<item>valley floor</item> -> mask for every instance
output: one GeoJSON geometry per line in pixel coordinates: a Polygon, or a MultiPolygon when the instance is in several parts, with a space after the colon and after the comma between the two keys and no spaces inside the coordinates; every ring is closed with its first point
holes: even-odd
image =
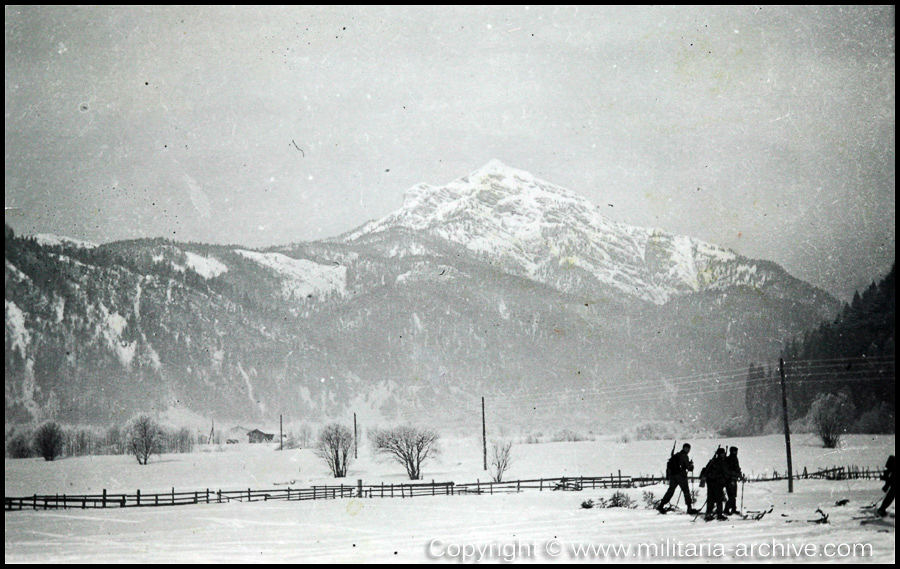
{"type": "MultiPolygon", "coordinates": [[[[614,490],[587,490],[579,492],[524,492],[517,494],[214,504],[176,507],[6,512],[5,517],[5,561],[34,563],[337,562],[547,561],[688,562],[895,562],[893,505],[886,520],[877,519],[861,508],[883,498],[879,480],[799,480],[789,495],[786,481],[745,484],[744,507],[748,510],[775,508],[759,522],[739,519],[709,523],[677,511],[664,516],[645,508],[641,495],[645,490],[661,496],[664,486],[624,490],[639,504],[637,509],[583,509],[581,502],[611,496],[614,490]],[[816,524],[818,508],[829,516],[827,524],[816,524]]],[[[257,445],[220,452],[162,456],[143,468],[127,457],[81,457],[46,463],[36,460],[6,460],[6,495],[58,492],[117,491],[210,488],[270,487],[276,483],[294,480],[296,487],[335,481],[303,450],[278,452],[257,445]]],[[[513,446],[515,465],[507,477],[601,475],[621,469],[623,474],[657,473],[671,449],[671,441],[622,442],[597,441],[513,446]]],[[[799,468],[851,464],[881,468],[887,455],[894,453],[894,437],[848,437],[843,448],[833,452],[797,440],[793,463],[799,468]]],[[[480,467],[477,441],[445,441],[442,459],[426,470],[426,478],[464,482],[488,478],[480,467]]],[[[745,470],[759,472],[783,464],[783,438],[762,437],[721,441],[740,446],[745,470]]],[[[351,469],[350,482],[400,482],[399,466],[373,459],[360,449],[360,458],[351,469]]],[[[696,463],[704,462],[720,441],[693,441],[696,463]]]]}

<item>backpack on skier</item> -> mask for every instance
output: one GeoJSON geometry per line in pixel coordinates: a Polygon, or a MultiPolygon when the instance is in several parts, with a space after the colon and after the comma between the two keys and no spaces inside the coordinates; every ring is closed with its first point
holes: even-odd
{"type": "Polygon", "coordinates": [[[667,480],[671,480],[675,476],[678,471],[677,456],[673,454],[667,461],[666,466],[666,476],[667,480]]]}

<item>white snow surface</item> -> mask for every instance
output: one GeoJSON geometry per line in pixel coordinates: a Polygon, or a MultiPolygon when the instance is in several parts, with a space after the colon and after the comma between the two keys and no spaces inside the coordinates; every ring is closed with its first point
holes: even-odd
{"type": "Polygon", "coordinates": [[[39,244],[47,246],[70,245],[81,248],[90,249],[100,246],[96,243],[52,234],[37,234],[33,236],[39,244]]]}
{"type": "Polygon", "coordinates": [[[349,241],[395,228],[426,232],[502,262],[526,276],[547,284],[560,286],[559,275],[547,270],[553,263],[564,269],[579,268],[603,283],[658,304],[663,304],[672,296],[699,290],[704,286],[730,284],[715,268],[719,263],[735,261],[736,254],[722,247],[655,229],[638,228],[615,222],[601,214],[589,200],[573,192],[493,160],[479,170],[441,187],[419,184],[408,190],[401,208],[381,219],[370,222],[343,238],[349,241]]]}
{"type": "Polygon", "coordinates": [[[346,294],[346,266],[323,265],[304,259],[296,259],[280,253],[271,252],[265,253],[243,250],[235,250],[235,252],[273,270],[283,278],[282,293],[287,300],[299,300],[307,298],[311,295],[321,299],[329,294],[336,293],[342,296],[346,294]]]}
{"type": "Polygon", "coordinates": [[[7,343],[14,351],[18,350],[21,357],[25,359],[31,339],[31,336],[25,323],[25,314],[13,301],[5,300],[5,335],[7,343]]]}
{"type": "Polygon", "coordinates": [[[228,267],[220,261],[212,257],[205,257],[189,251],[185,251],[187,264],[193,271],[207,279],[213,278],[227,272],[228,267]]]}
{"type": "MultiPolygon", "coordinates": [[[[579,504],[588,499],[609,498],[615,490],[587,489],[580,492],[526,491],[515,494],[329,500],[188,505],[179,507],[6,512],[5,562],[53,563],[64,562],[182,563],[187,562],[405,562],[460,561],[465,548],[470,562],[541,561],[698,562],[721,561],[795,562],[894,562],[894,517],[866,526],[854,518],[866,515],[860,508],[883,498],[880,481],[797,480],[794,493],[789,495],[786,481],[745,484],[743,500],[745,510],[775,509],[761,521],[694,522],[682,510],[662,516],[643,506],[642,491],[662,496],[664,485],[624,491],[640,505],[637,509],[582,509],[579,504]],[[829,524],[812,524],[818,507],[829,515],[829,524]],[[858,543],[856,557],[837,555],[843,545],[846,553],[858,543]],[[603,556],[604,545],[622,548],[603,556]],[[592,553],[578,554],[581,547],[595,548],[592,553]],[[841,498],[850,500],[845,507],[835,505],[841,498]],[[790,554],[802,546],[805,555],[790,554]],[[753,548],[753,557],[739,557],[753,548]]],[[[140,467],[131,456],[76,457],[47,462],[40,459],[5,460],[6,496],[20,496],[35,493],[135,492],[154,492],[251,488],[308,487],[314,484],[407,483],[399,465],[372,457],[364,442],[346,480],[330,479],[325,464],[308,449],[276,451],[276,445],[227,445],[221,451],[159,456],[140,467]]],[[[671,441],[600,441],[514,445],[509,479],[660,472],[671,449],[671,441]]],[[[848,436],[840,449],[827,451],[806,435],[794,437],[794,464],[797,469],[849,464],[879,468],[894,449],[894,436],[848,436]]],[[[784,448],[782,435],[728,440],[693,440],[692,458],[699,469],[719,444],[739,446],[743,471],[753,474],[783,470],[784,448]]],[[[444,440],[440,459],[425,464],[425,480],[465,482],[490,479],[481,467],[480,437],[444,440]]]]}

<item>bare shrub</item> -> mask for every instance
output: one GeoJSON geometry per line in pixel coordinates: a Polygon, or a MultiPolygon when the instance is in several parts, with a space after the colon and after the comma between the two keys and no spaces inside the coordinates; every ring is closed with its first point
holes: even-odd
{"type": "Polygon", "coordinates": [[[146,465],[151,455],[161,453],[163,438],[163,432],[160,426],[153,418],[148,415],[138,415],[132,419],[126,427],[127,438],[129,451],[135,456],[139,464],[146,465]]]}
{"type": "Polygon", "coordinates": [[[390,429],[376,429],[370,432],[370,438],[375,452],[385,455],[404,466],[411,480],[417,480],[421,478],[421,468],[427,459],[435,457],[439,452],[438,443],[439,436],[434,431],[421,429],[409,426],[401,426],[390,429]]]}
{"type": "Polygon", "coordinates": [[[35,455],[31,443],[31,433],[27,431],[13,430],[7,433],[6,452],[7,457],[13,459],[29,458],[35,455]]]}
{"type": "Polygon", "coordinates": [[[351,452],[353,448],[354,437],[349,428],[340,424],[334,423],[325,427],[320,431],[318,439],[314,448],[314,453],[325,461],[335,478],[342,478],[346,476],[351,459],[351,452]]]}
{"type": "Polygon", "coordinates": [[[304,423],[300,428],[297,439],[297,441],[302,448],[309,447],[312,437],[312,429],[309,425],[304,423]]]}
{"type": "Polygon", "coordinates": [[[661,498],[657,498],[652,491],[643,491],[642,495],[642,499],[647,509],[655,510],[659,505],[661,498]]]}
{"type": "Polygon", "coordinates": [[[494,482],[502,482],[503,474],[510,468],[512,460],[511,453],[512,441],[503,441],[495,440],[491,442],[491,451],[490,470],[492,478],[494,482]]]}
{"type": "Polygon", "coordinates": [[[622,491],[617,491],[608,499],[602,497],[598,499],[598,506],[602,508],[623,508],[634,509],[638,507],[638,505],[632,498],[622,491]]]}
{"type": "Polygon", "coordinates": [[[552,438],[552,442],[574,442],[591,441],[595,439],[591,436],[587,436],[569,429],[564,429],[557,432],[552,438]]]}
{"type": "Polygon", "coordinates": [[[857,420],[854,429],[856,433],[873,434],[894,434],[895,418],[890,406],[886,402],[882,401],[878,406],[863,412],[857,420]]]}
{"type": "Polygon", "coordinates": [[[810,407],[809,420],[816,433],[821,439],[825,448],[836,448],[843,434],[845,434],[852,423],[855,412],[854,406],[846,393],[842,392],[837,394],[829,393],[823,393],[818,395],[810,407]]]}
{"type": "Polygon", "coordinates": [[[52,461],[62,453],[65,442],[65,433],[61,426],[55,422],[49,421],[38,427],[33,436],[33,447],[36,453],[43,457],[47,461],[52,461]]]}

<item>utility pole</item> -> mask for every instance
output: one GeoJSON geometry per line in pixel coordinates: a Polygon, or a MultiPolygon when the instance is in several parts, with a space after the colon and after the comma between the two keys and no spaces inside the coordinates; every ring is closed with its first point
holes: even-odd
{"type": "Polygon", "coordinates": [[[788,489],[789,493],[793,493],[793,478],[790,433],[787,406],[786,389],[784,365],[784,359],[780,358],[779,363],[782,392],[783,416],[786,449],[788,477],[788,489]]]}
{"type": "Polygon", "coordinates": [[[485,409],[485,404],[484,397],[481,398],[482,406],[482,410],[483,444],[483,457],[484,471],[488,470],[487,462],[486,439],[486,432],[485,409]]]}
{"type": "Polygon", "coordinates": [[[354,433],[354,458],[358,460],[358,447],[357,424],[356,415],[355,411],[353,415],[354,433]]]}

